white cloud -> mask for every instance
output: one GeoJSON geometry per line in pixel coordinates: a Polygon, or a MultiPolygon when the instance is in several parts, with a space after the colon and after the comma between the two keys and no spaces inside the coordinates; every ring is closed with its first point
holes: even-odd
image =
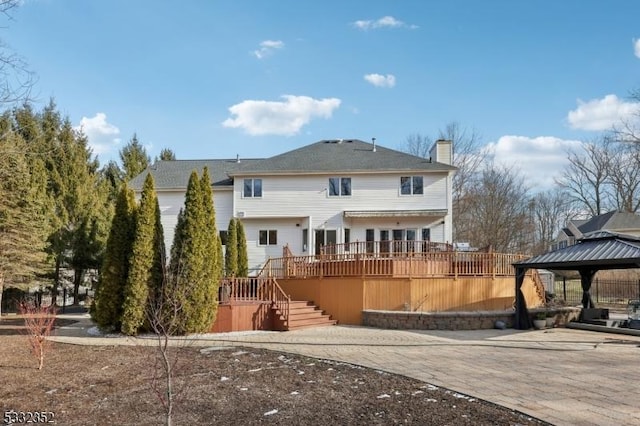
{"type": "Polygon", "coordinates": [[[384,28],[400,28],[417,29],[418,25],[408,24],[395,18],[391,16],[385,16],[376,20],[358,20],[352,23],[353,26],[359,29],[364,30],[384,28]]]}
{"type": "Polygon", "coordinates": [[[92,118],[82,117],[79,125],[75,127],[75,129],[83,132],[87,137],[94,154],[98,155],[107,153],[120,143],[120,138],[117,136],[120,134],[120,130],[114,125],[107,122],[107,117],[105,113],[99,112],[92,118]]]}
{"type": "Polygon", "coordinates": [[[640,39],[633,39],[634,53],[636,57],[640,58],[640,39]]]}
{"type": "Polygon", "coordinates": [[[640,107],[640,103],[625,102],[612,93],[601,99],[595,99],[585,102],[579,99],[577,101],[578,107],[574,110],[568,112],[567,120],[571,128],[584,130],[597,131],[606,130],[617,124],[622,120],[630,118],[634,112],[638,111],[640,107]]]}
{"type": "Polygon", "coordinates": [[[318,117],[327,119],[331,117],[334,110],[340,106],[342,100],[335,98],[316,99],[306,96],[282,95],[282,101],[246,100],[229,107],[230,113],[236,117],[227,119],[221,124],[225,127],[241,128],[250,135],[293,135],[298,133],[302,127],[310,122],[312,118],[318,117]]]}
{"type": "Polygon", "coordinates": [[[377,87],[384,87],[391,88],[395,86],[396,81],[395,76],[391,74],[387,74],[386,76],[379,74],[368,74],[363,77],[368,82],[377,87]]]}
{"type": "Polygon", "coordinates": [[[549,136],[542,136],[533,138],[525,136],[506,135],[499,138],[497,142],[488,143],[486,148],[494,157],[496,163],[514,168],[525,176],[525,182],[534,192],[551,188],[554,184],[554,178],[559,176],[564,168],[568,164],[567,157],[567,150],[576,148],[582,143],[575,140],[567,140],[549,136]]]}
{"type": "Polygon", "coordinates": [[[284,48],[284,42],[277,40],[265,40],[260,43],[260,48],[252,52],[258,59],[262,59],[270,55],[276,50],[284,48]]]}

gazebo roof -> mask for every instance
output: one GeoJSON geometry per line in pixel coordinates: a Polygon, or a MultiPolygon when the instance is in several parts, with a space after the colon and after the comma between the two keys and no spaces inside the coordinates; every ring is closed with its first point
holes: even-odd
{"type": "Polygon", "coordinates": [[[514,263],[515,268],[533,268],[559,270],[571,270],[590,269],[595,270],[640,268],[640,238],[628,235],[615,233],[607,231],[597,231],[582,238],[576,244],[514,263]]]}

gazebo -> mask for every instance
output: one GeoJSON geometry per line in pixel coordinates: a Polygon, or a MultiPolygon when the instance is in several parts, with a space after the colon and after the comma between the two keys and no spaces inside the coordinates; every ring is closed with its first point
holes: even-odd
{"type": "Polygon", "coordinates": [[[598,270],[640,268],[640,238],[633,236],[605,231],[598,231],[584,236],[574,245],[513,263],[515,270],[515,285],[516,295],[514,329],[530,329],[532,325],[523,293],[521,289],[526,272],[530,268],[564,271],[570,270],[579,272],[583,291],[582,302],[583,308],[587,309],[595,307],[590,292],[593,277],[598,270]]]}

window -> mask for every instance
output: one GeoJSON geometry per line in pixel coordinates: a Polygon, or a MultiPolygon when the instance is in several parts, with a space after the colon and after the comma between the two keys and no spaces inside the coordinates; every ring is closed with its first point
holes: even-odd
{"type": "Polygon", "coordinates": [[[423,176],[404,176],[400,178],[401,195],[422,195],[424,191],[423,186],[423,176]]]}
{"type": "Polygon", "coordinates": [[[221,230],[219,232],[221,244],[226,246],[227,242],[228,231],[226,230],[221,230]]]}
{"type": "Polygon", "coordinates": [[[259,233],[259,245],[277,245],[277,230],[260,230],[259,233]]]}
{"type": "Polygon", "coordinates": [[[340,178],[334,177],[336,178],[329,178],[329,196],[351,196],[351,178],[345,177],[340,178]]]}
{"type": "Polygon", "coordinates": [[[244,179],[244,183],[243,196],[246,198],[257,198],[262,197],[262,179],[244,179]]]}

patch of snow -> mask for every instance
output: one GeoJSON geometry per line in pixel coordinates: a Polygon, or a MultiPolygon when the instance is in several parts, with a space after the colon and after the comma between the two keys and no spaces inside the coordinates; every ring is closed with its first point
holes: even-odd
{"type": "Polygon", "coordinates": [[[303,371],[297,370],[299,371],[297,371],[299,375],[303,375],[306,373],[303,371]]]}
{"type": "Polygon", "coordinates": [[[377,396],[377,399],[390,398],[391,396],[387,394],[384,394],[377,396]]]}
{"type": "Polygon", "coordinates": [[[413,394],[410,395],[414,396],[425,392],[421,390],[418,390],[411,393],[413,394]]]}
{"type": "Polygon", "coordinates": [[[124,335],[116,333],[106,333],[100,330],[98,326],[94,326],[87,329],[87,334],[91,336],[109,338],[116,338],[125,337],[124,335]]]}
{"type": "Polygon", "coordinates": [[[238,389],[241,391],[246,391],[249,389],[245,387],[242,387],[238,389]]]}
{"type": "Polygon", "coordinates": [[[313,366],[316,364],[314,363],[309,363],[304,365],[308,366],[313,366]]]}
{"type": "Polygon", "coordinates": [[[297,391],[293,391],[289,394],[292,395],[299,395],[299,392],[297,391]]]}
{"type": "Polygon", "coordinates": [[[273,415],[278,413],[278,410],[276,409],[274,409],[270,411],[264,413],[264,416],[268,416],[273,415]]]}
{"type": "Polygon", "coordinates": [[[257,368],[255,369],[251,369],[247,371],[249,372],[255,372],[260,371],[263,369],[261,368],[257,368]]]}
{"type": "Polygon", "coordinates": [[[223,376],[219,379],[222,381],[226,381],[230,380],[230,378],[223,376]]]}
{"type": "Polygon", "coordinates": [[[436,390],[440,389],[436,386],[429,384],[421,387],[429,390],[436,390]]]}
{"type": "Polygon", "coordinates": [[[45,393],[50,395],[56,392],[58,390],[55,388],[53,389],[52,389],[48,391],[45,392],[45,393]]]}
{"type": "Polygon", "coordinates": [[[402,392],[397,391],[394,391],[394,395],[398,396],[403,394],[400,393],[402,392]]]}
{"type": "Polygon", "coordinates": [[[211,346],[213,347],[208,347],[200,349],[200,353],[202,354],[206,354],[210,352],[218,351],[222,351],[230,349],[232,349],[232,347],[218,346],[211,346]]]}
{"type": "Polygon", "coordinates": [[[105,370],[109,368],[108,364],[107,366],[102,367],[101,370],[105,370]]]}
{"type": "Polygon", "coordinates": [[[437,402],[437,400],[432,398],[428,398],[427,401],[430,402],[437,402]]]}
{"type": "Polygon", "coordinates": [[[249,353],[248,351],[244,351],[240,350],[240,351],[235,352],[230,355],[234,356],[238,356],[243,355],[249,353]]]}

